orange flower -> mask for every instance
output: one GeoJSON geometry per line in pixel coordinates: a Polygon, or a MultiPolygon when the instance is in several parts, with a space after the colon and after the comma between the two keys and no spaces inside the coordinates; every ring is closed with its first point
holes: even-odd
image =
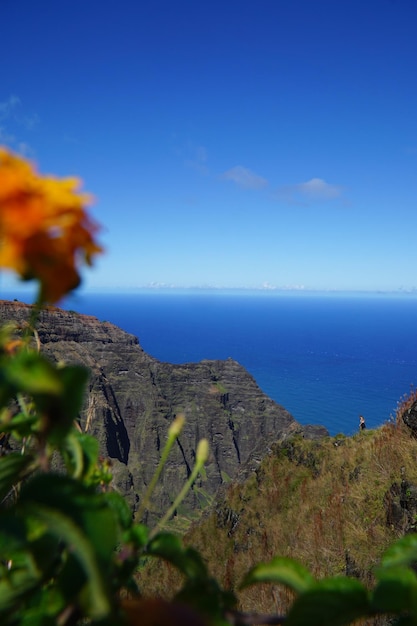
{"type": "Polygon", "coordinates": [[[77,191],[80,185],[79,180],[70,178],[61,180],[39,176],[28,162],[0,147],[0,267],[15,270],[23,280],[36,279],[40,282],[40,297],[42,302],[56,302],[80,283],[77,265],[83,261],[90,266],[95,255],[103,250],[93,239],[98,227],[85,212],[85,207],[91,200],[90,196],[77,191]]]}

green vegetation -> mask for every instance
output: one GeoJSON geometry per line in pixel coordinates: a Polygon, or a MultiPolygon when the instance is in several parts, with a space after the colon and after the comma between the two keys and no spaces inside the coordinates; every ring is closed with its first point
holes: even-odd
{"type": "MultiPolygon", "coordinates": [[[[212,605],[219,618],[222,592],[211,580],[201,559],[194,551],[184,547],[176,536],[159,531],[164,519],[153,529],[134,523],[130,509],[122,497],[108,488],[111,479],[106,462],[98,460],[98,441],[81,431],[76,422],[83,400],[89,372],[78,366],[55,366],[23,340],[14,338],[13,327],[2,329],[0,351],[0,416],[2,449],[0,459],[0,623],[6,625],[135,624],[141,595],[135,580],[135,573],[144,558],[165,558],[186,575],[187,581],[209,583],[220,600],[212,605]]],[[[182,419],[172,422],[160,465],[142,501],[142,512],[147,507],[166,458],[182,427],[182,419]]],[[[202,467],[207,456],[207,442],[202,441],[197,449],[195,465],[189,483],[175,499],[172,509],[179,507],[187,489],[202,467]]],[[[174,511],[168,510],[165,517],[167,521],[174,511]]]]}
{"type": "MultiPolygon", "coordinates": [[[[239,591],[242,573],[249,570],[255,563],[267,561],[278,555],[299,561],[318,579],[340,575],[354,577],[368,588],[376,583],[375,572],[384,552],[395,540],[414,529],[417,513],[417,503],[412,485],[417,485],[417,444],[409,430],[399,422],[376,430],[363,432],[351,438],[338,436],[317,441],[310,441],[295,437],[274,446],[272,452],[244,484],[233,482],[228,488],[225,496],[212,507],[211,512],[193,525],[185,536],[185,542],[198,550],[209,564],[210,570],[223,586],[237,592],[240,610],[261,613],[287,612],[294,596],[276,585],[239,591]]],[[[158,593],[169,595],[180,581],[172,568],[158,567],[158,593]]],[[[145,574],[141,584],[147,589],[150,583],[145,574]]]]}

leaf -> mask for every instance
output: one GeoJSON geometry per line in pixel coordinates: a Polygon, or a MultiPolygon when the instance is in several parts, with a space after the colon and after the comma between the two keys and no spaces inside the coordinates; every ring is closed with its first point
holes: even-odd
{"type": "Polygon", "coordinates": [[[48,436],[48,441],[53,444],[60,445],[63,439],[71,428],[73,423],[82,407],[84,395],[85,385],[88,379],[88,370],[80,366],[69,366],[62,368],[58,368],[54,371],[59,381],[60,387],[60,392],[56,394],[39,391],[31,393],[38,413],[43,417],[44,434],[48,436]]]}
{"type": "Polygon", "coordinates": [[[410,569],[397,566],[378,570],[377,574],[378,582],[372,594],[371,601],[371,606],[375,611],[385,613],[398,613],[406,611],[410,611],[417,615],[417,577],[414,571],[410,569]]]}
{"type": "Polygon", "coordinates": [[[233,610],[236,606],[237,600],[233,592],[222,590],[215,579],[210,577],[200,580],[187,578],[183,587],[175,596],[175,600],[182,604],[190,606],[203,613],[210,618],[209,623],[225,624],[227,626],[228,622],[225,620],[224,615],[227,610],[233,610]]]}
{"type": "Polygon", "coordinates": [[[80,444],[82,449],[83,459],[83,475],[84,479],[89,477],[93,474],[96,469],[98,461],[99,451],[99,445],[98,440],[94,437],[90,435],[82,433],[76,433],[77,438],[80,444]]]}
{"type": "Polygon", "coordinates": [[[417,560],[417,534],[408,534],[397,541],[388,548],[381,559],[381,567],[379,571],[384,567],[403,566],[412,566],[417,560]]]}
{"type": "Polygon", "coordinates": [[[50,609],[50,607],[41,605],[28,608],[22,614],[19,622],[19,626],[56,626],[57,620],[58,610],[53,613],[50,609]]]}
{"type": "Polygon", "coordinates": [[[19,516],[12,512],[3,513],[0,519],[0,548],[1,562],[3,565],[9,561],[16,565],[18,559],[21,559],[21,555],[30,553],[34,564],[36,562],[36,567],[44,576],[48,576],[51,572],[53,565],[57,563],[57,556],[59,553],[59,545],[57,540],[50,535],[45,533],[45,524],[38,520],[31,519],[26,516],[19,516]]]}
{"type": "Polygon", "coordinates": [[[59,538],[49,533],[45,532],[45,525],[40,520],[31,520],[29,538],[30,542],[27,548],[32,554],[37,567],[42,573],[44,580],[54,576],[57,568],[61,566],[61,548],[59,538]],[[39,536],[34,535],[33,525],[37,525],[39,536]]]}
{"type": "Polygon", "coordinates": [[[33,462],[33,457],[30,455],[22,455],[19,453],[12,453],[0,458],[0,503],[4,499],[13,487],[15,485],[26,475],[29,467],[33,462]]]}
{"type": "Polygon", "coordinates": [[[44,534],[45,525],[41,522],[36,522],[26,516],[21,518],[14,513],[8,511],[0,517],[0,550],[2,569],[0,579],[0,613],[4,611],[9,612],[14,608],[21,607],[23,601],[30,596],[31,601],[34,594],[39,593],[41,582],[54,576],[60,563],[59,558],[60,553],[58,540],[50,535],[44,534]]]}
{"type": "Polygon", "coordinates": [[[69,433],[62,444],[61,451],[63,455],[68,473],[75,479],[81,479],[84,472],[84,458],[81,443],[77,435],[76,431],[72,430],[69,433]]]}
{"type": "Polygon", "coordinates": [[[132,541],[135,546],[140,549],[145,547],[149,540],[149,529],[146,525],[142,524],[134,524],[130,530],[129,535],[129,540],[132,541]]]}
{"type": "Polygon", "coordinates": [[[15,438],[21,438],[28,437],[39,430],[39,417],[36,415],[27,415],[24,413],[19,413],[10,418],[1,422],[0,423],[0,431],[3,433],[12,433],[15,438]]]}
{"type": "Polygon", "coordinates": [[[315,579],[305,567],[293,559],[285,557],[277,557],[266,563],[259,563],[247,573],[240,586],[240,590],[255,583],[275,583],[283,584],[297,593],[301,593],[307,590],[313,584],[315,579]]]}
{"type": "Polygon", "coordinates": [[[60,475],[49,474],[36,476],[22,488],[20,501],[23,506],[31,506],[35,512],[37,507],[43,507],[55,510],[69,518],[87,535],[103,567],[108,567],[118,540],[115,512],[108,506],[106,498],[79,482],[68,477],[60,475]]]}
{"type": "Polygon", "coordinates": [[[34,351],[23,351],[16,354],[14,358],[9,359],[4,371],[6,377],[10,385],[17,391],[31,395],[36,394],[47,394],[58,395],[62,390],[62,383],[56,369],[51,362],[40,354],[34,351]]]}
{"type": "Polygon", "coordinates": [[[184,547],[180,539],[172,534],[166,533],[160,533],[151,540],[147,547],[147,554],[154,556],[158,556],[163,558],[175,566],[187,577],[193,579],[204,579],[208,577],[207,570],[202,558],[198,552],[193,549],[188,547],[184,547]]]}
{"type": "Polygon", "coordinates": [[[88,591],[87,580],[87,573],[77,558],[76,554],[66,551],[63,553],[62,566],[54,579],[54,585],[50,588],[54,589],[63,606],[68,606],[74,603],[74,600],[82,593],[88,591]]]}
{"type": "Polygon", "coordinates": [[[21,519],[11,512],[7,511],[2,513],[0,520],[0,558],[3,563],[9,560],[13,555],[27,546],[28,525],[26,520],[21,519]]]}
{"type": "Polygon", "coordinates": [[[23,598],[30,592],[36,589],[41,581],[41,577],[35,566],[32,558],[29,553],[20,554],[20,558],[15,558],[12,569],[4,576],[0,580],[0,614],[19,607],[23,598]]]}
{"type": "Polygon", "coordinates": [[[99,445],[98,440],[91,436],[80,432],[74,428],[70,430],[61,445],[61,450],[68,472],[74,478],[88,483],[92,482],[90,479],[97,473],[98,467],[98,459],[99,445]]]}
{"type": "Polygon", "coordinates": [[[89,372],[87,368],[77,365],[72,366],[67,366],[58,370],[61,382],[64,390],[62,398],[64,407],[69,419],[74,420],[77,416],[82,407],[84,399],[85,387],[89,377],[89,372]]]}
{"type": "Polygon", "coordinates": [[[113,491],[109,491],[111,492],[104,493],[103,497],[106,501],[110,509],[114,512],[119,524],[123,530],[131,529],[130,528],[132,525],[132,518],[133,520],[132,512],[124,497],[120,493],[113,491]]]}
{"type": "Polygon", "coordinates": [[[367,591],[358,580],[345,577],[333,577],[316,582],[302,594],[297,597],[288,614],[285,626],[298,626],[303,623],[312,626],[341,626],[370,614],[370,608],[367,591]]]}
{"type": "Polygon", "coordinates": [[[100,618],[104,617],[109,613],[111,608],[108,596],[108,592],[92,544],[89,539],[74,522],[74,521],[60,511],[47,507],[37,505],[36,512],[29,509],[30,513],[35,514],[47,524],[50,532],[65,542],[82,567],[86,574],[89,589],[88,600],[88,607],[90,615],[95,618],[100,618]]]}

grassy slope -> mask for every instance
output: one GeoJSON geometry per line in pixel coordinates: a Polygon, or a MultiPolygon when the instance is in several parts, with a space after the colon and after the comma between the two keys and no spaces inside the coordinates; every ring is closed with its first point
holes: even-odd
{"type": "MultiPolygon", "coordinates": [[[[211,573],[226,587],[236,590],[243,574],[255,563],[280,555],[293,557],[305,564],[318,577],[339,574],[355,575],[366,581],[372,581],[372,567],[377,564],[384,549],[410,525],[410,514],[403,512],[394,524],[389,511],[399,509],[399,496],[392,497],[392,485],[417,484],[417,443],[405,427],[387,425],[379,429],[361,433],[351,438],[340,437],[324,439],[318,442],[295,438],[274,448],[255,473],[243,485],[235,482],[230,485],[226,494],[200,522],[194,524],[186,535],[185,541],[199,550],[207,561],[211,573]]],[[[240,599],[242,609],[271,612],[285,610],[288,599],[281,589],[266,587],[244,591],[240,599]]],[[[171,569],[158,567],[157,577],[152,576],[153,592],[171,593],[176,583],[176,574],[171,569]],[[155,577],[159,582],[155,591],[155,577]]],[[[142,580],[145,593],[146,582],[142,580]]]]}

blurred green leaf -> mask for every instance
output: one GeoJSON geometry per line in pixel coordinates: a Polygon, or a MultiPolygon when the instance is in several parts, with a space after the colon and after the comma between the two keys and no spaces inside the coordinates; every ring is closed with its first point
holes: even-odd
{"type": "Polygon", "coordinates": [[[77,431],[76,435],[79,442],[81,446],[83,458],[83,478],[86,479],[92,476],[96,470],[98,461],[99,453],[99,444],[97,439],[90,435],[83,433],[78,433],[77,431]]]}
{"type": "Polygon", "coordinates": [[[7,495],[13,487],[15,485],[26,476],[28,469],[33,463],[34,460],[32,456],[28,454],[24,455],[16,452],[0,457],[0,503],[7,495]]]}
{"type": "Polygon", "coordinates": [[[146,525],[142,524],[134,524],[131,528],[129,532],[129,538],[134,544],[138,548],[144,548],[148,542],[150,533],[149,529],[146,525]]]}
{"type": "Polygon", "coordinates": [[[147,547],[147,554],[163,558],[179,569],[186,577],[194,579],[206,579],[208,576],[206,567],[200,554],[195,550],[188,547],[184,547],[181,540],[177,537],[168,533],[160,533],[151,540],[147,547]]]}
{"type": "Polygon", "coordinates": [[[210,618],[210,624],[225,625],[229,624],[224,616],[226,611],[234,609],[238,601],[232,591],[223,591],[217,582],[214,578],[208,577],[204,579],[187,578],[182,588],[175,596],[175,601],[185,604],[194,608],[199,612],[210,618]]]}
{"type": "Polygon", "coordinates": [[[133,519],[132,511],[126,501],[120,493],[114,491],[110,491],[103,494],[103,498],[107,503],[110,509],[114,512],[117,519],[122,529],[126,530],[131,528],[133,519]]]}
{"type": "Polygon", "coordinates": [[[7,571],[7,574],[0,579],[0,613],[16,610],[23,599],[30,592],[36,589],[42,580],[40,573],[37,569],[34,561],[29,552],[16,554],[16,555],[11,565],[11,569],[7,571]]]}
{"type": "Polygon", "coordinates": [[[87,572],[75,554],[71,552],[65,551],[62,565],[54,579],[54,583],[53,588],[57,595],[54,601],[62,603],[63,606],[68,606],[77,603],[78,596],[86,589],[87,577],[87,572]]]}
{"type": "Polygon", "coordinates": [[[411,611],[417,617],[417,577],[414,571],[403,567],[398,566],[387,568],[380,568],[375,575],[379,579],[371,597],[371,606],[375,611],[387,613],[397,613],[403,611],[411,611]]]}
{"type": "Polygon", "coordinates": [[[76,432],[73,428],[65,438],[61,446],[61,450],[69,475],[76,479],[80,479],[83,475],[84,471],[84,457],[81,442],[76,432]]]}
{"type": "Polygon", "coordinates": [[[18,552],[27,546],[28,527],[27,521],[16,516],[13,511],[7,511],[7,510],[0,515],[0,560],[3,564],[10,559],[14,552],[18,552]]]}
{"type": "MultiPolygon", "coordinates": [[[[33,606],[26,609],[22,613],[19,622],[19,626],[56,626],[58,611],[53,611],[51,606],[45,603],[43,603],[37,606],[33,606]]],[[[43,594],[41,594],[41,599],[43,599],[43,594]]]]}
{"type": "Polygon", "coordinates": [[[72,428],[62,442],[60,447],[69,475],[76,479],[78,479],[87,484],[98,484],[100,473],[98,463],[99,445],[97,439],[84,433],[80,433],[77,429],[72,428]]]}
{"type": "Polygon", "coordinates": [[[311,587],[297,597],[288,614],[285,626],[299,626],[303,624],[310,626],[341,626],[363,617],[370,615],[370,606],[366,589],[358,580],[345,577],[334,577],[315,582],[311,587]]]}
{"type": "Polygon", "coordinates": [[[112,556],[118,540],[116,521],[116,515],[103,497],[92,489],[87,487],[80,482],[63,475],[53,474],[37,475],[22,488],[20,500],[22,506],[31,506],[34,513],[37,507],[44,507],[56,511],[72,520],[88,537],[99,559],[107,566],[112,556]]]}
{"type": "Polygon", "coordinates": [[[381,568],[397,566],[410,566],[417,562],[417,534],[408,534],[397,541],[388,548],[381,559],[381,568]]]}
{"type": "Polygon", "coordinates": [[[255,583],[276,583],[283,584],[297,593],[301,593],[307,590],[313,584],[315,579],[305,567],[293,559],[284,557],[277,557],[266,563],[259,563],[247,573],[240,586],[240,590],[255,583]]]}
{"type": "Polygon", "coordinates": [[[62,390],[62,383],[56,369],[48,359],[42,355],[34,351],[20,351],[12,358],[7,359],[4,364],[4,374],[11,387],[17,391],[31,395],[36,394],[47,394],[58,395],[62,390]]]}
{"type": "Polygon", "coordinates": [[[37,412],[42,416],[43,424],[43,435],[48,438],[48,442],[58,446],[62,444],[63,440],[71,428],[82,407],[86,383],[88,379],[88,370],[80,366],[69,366],[62,368],[58,368],[54,371],[59,381],[60,389],[59,395],[40,391],[32,395],[37,412]]]}
{"type": "Polygon", "coordinates": [[[58,369],[59,376],[63,387],[62,403],[63,402],[62,410],[68,415],[69,419],[74,420],[78,415],[83,405],[85,390],[85,386],[89,377],[89,372],[87,368],[80,366],[66,366],[66,367],[58,369]]]}
{"type": "Polygon", "coordinates": [[[39,430],[39,418],[36,414],[28,415],[24,413],[18,413],[10,419],[0,422],[0,431],[4,433],[12,433],[15,438],[22,439],[23,437],[27,437],[39,430]]]}
{"type": "MultiPolygon", "coordinates": [[[[106,616],[109,612],[111,608],[108,593],[105,582],[105,578],[102,574],[98,560],[88,536],[76,524],[71,518],[56,509],[43,506],[38,504],[36,510],[36,516],[43,520],[48,526],[49,531],[54,534],[67,545],[71,552],[76,558],[85,572],[88,581],[87,610],[92,617],[99,618],[106,616]]],[[[35,514],[34,510],[31,514],[35,514]]]]}

